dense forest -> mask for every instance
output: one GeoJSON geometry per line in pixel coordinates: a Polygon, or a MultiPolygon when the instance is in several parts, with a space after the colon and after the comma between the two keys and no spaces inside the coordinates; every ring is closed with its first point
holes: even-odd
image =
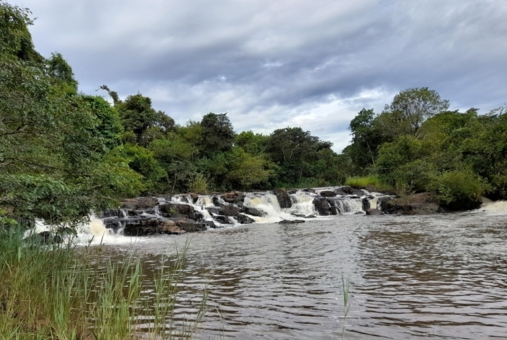
{"type": "Polygon", "coordinates": [[[226,113],[208,113],[199,121],[189,121],[184,125],[178,125],[171,117],[153,107],[150,98],[138,93],[122,98],[106,85],[99,86],[105,97],[80,93],[71,67],[60,53],[54,53],[48,58],[42,56],[35,50],[28,27],[33,23],[28,10],[0,2],[0,224],[12,223],[24,219],[41,218],[52,224],[71,224],[81,220],[92,210],[100,210],[115,206],[120,198],[142,195],[239,190],[262,190],[285,187],[305,187],[343,184],[350,176],[368,176],[376,178],[388,189],[404,193],[431,191],[442,206],[452,209],[474,208],[482,195],[497,199],[507,198],[507,119],[502,108],[481,116],[474,107],[465,112],[449,111],[449,102],[428,88],[415,88],[400,92],[380,114],[368,109],[362,109],[350,123],[352,142],[340,155],[335,153],[330,142],[324,141],[299,127],[288,127],[265,135],[248,131],[236,133],[226,113]]]}

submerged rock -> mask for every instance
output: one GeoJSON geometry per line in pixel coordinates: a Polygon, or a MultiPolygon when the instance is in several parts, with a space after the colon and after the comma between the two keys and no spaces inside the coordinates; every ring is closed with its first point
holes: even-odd
{"type": "Polygon", "coordinates": [[[366,210],[365,211],[366,215],[382,215],[383,213],[383,212],[377,209],[368,209],[366,210]]]}
{"type": "Polygon", "coordinates": [[[305,223],[305,221],[303,220],[283,220],[277,223],[280,224],[294,224],[305,223]]]}

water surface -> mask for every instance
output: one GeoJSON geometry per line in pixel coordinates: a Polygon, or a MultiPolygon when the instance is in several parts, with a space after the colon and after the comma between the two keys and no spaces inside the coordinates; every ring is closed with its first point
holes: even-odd
{"type": "MultiPolygon", "coordinates": [[[[175,318],[180,320],[193,319],[205,288],[208,292],[207,303],[209,308],[196,339],[341,339],[344,318],[342,276],[350,281],[350,311],[346,321],[346,339],[481,339],[492,338],[507,339],[507,215],[488,212],[423,216],[339,216],[292,225],[259,224],[212,231],[192,235],[187,256],[186,277],[182,283],[175,318]]],[[[187,240],[186,236],[161,236],[114,246],[126,250],[135,250],[143,259],[148,270],[160,266],[160,254],[174,255],[176,247],[181,250],[187,240]]],[[[145,282],[150,285],[148,274],[145,282]]]]}

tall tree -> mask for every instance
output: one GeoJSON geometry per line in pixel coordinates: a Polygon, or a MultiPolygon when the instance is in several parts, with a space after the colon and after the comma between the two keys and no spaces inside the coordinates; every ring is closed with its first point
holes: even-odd
{"type": "Polygon", "coordinates": [[[426,87],[420,88],[413,88],[402,91],[395,96],[391,105],[386,106],[385,110],[379,118],[383,130],[388,134],[390,134],[393,139],[401,135],[407,135],[418,136],[422,123],[427,119],[440,112],[448,110],[450,101],[441,99],[440,95],[435,90],[431,90],[426,87]]]}
{"type": "Polygon", "coordinates": [[[226,152],[231,150],[234,142],[235,134],[231,123],[226,113],[221,114],[209,113],[202,118],[200,125],[202,127],[200,144],[202,152],[205,156],[211,157],[213,154],[221,152],[226,152]]]}

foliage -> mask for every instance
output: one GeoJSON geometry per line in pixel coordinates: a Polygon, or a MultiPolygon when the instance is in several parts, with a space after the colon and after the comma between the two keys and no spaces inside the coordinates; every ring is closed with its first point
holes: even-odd
{"type": "Polygon", "coordinates": [[[476,175],[471,172],[455,170],[455,171],[445,172],[432,180],[430,186],[437,194],[437,198],[441,207],[450,210],[466,210],[480,208],[482,194],[487,187],[484,182],[476,175]]]}
{"type": "Polygon", "coordinates": [[[226,152],[231,150],[234,142],[235,134],[231,123],[226,113],[221,114],[209,113],[203,117],[200,124],[202,129],[200,140],[201,151],[204,155],[209,157],[214,154],[226,152]]]}
{"type": "Polygon", "coordinates": [[[391,104],[385,108],[385,112],[381,115],[384,119],[380,119],[382,128],[393,137],[407,134],[408,135],[417,136],[423,122],[427,119],[438,113],[445,111],[449,108],[449,101],[441,99],[439,94],[435,91],[425,87],[421,88],[413,88],[402,91],[395,96],[391,104]]]}
{"type": "MultiPolygon", "coordinates": [[[[172,323],[172,313],[177,301],[178,284],[182,279],[186,247],[176,259],[162,259],[162,265],[152,273],[154,280],[154,288],[149,290],[144,286],[143,271],[140,260],[132,257],[116,261],[108,259],[106,263],[97,264],[103,257],[89,249],[75,250],[70,245],[44,245],[41,238],[35,235],[23,240],[23,231],[15,227],[7,229],[0,229],[0,315],[0,339],[131,339],[139,335],[138,323],[143,323],[144,335],[159,338],[190,338],[193,327],[177,326],[172,323]],[[147,290],[154,296],[155,303],[148,303],[145,297],[147,290]],[[151,320],[149,324],[144,323],[147,318],[151,320]]],[[[196,316],[196,323],[200,320],[205,310],[205,299],[196,316]]],[[[102,248],[95,248],[98,252],[102,248]]]]}

